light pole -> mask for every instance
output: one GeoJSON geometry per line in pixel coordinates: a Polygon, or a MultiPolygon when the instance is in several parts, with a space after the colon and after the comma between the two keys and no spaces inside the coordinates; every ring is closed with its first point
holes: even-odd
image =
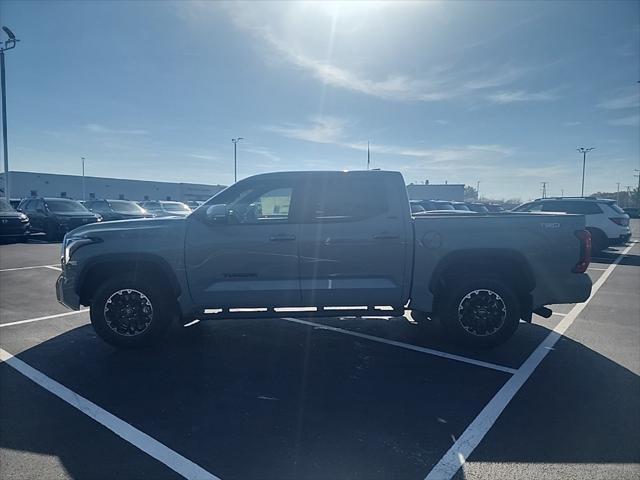
{"type": "Polygon", "coordinates": [[[234,183],[238,182],[237,181],[237,143],[242,140],[243,140],[243,137],[232,138],[232,142],[234,145],[234,183]]]}
{"type": "Polygon", "coordinates": [[[476,190],[477,196],[477,201],[481,200],[480,199],[479,191],[480,181],[477,181],[477,186],[476,190]]]}
{"type": "Polygon", "coordinates": [[[3,45],[0,43],[0,75],[2,106],[2,123],[3,147],[4,168],[5,176],[5,195],[7,202],[10,202],[10,190],[9,171],[8,154],[7,131],[6,98],[5,62],[4,57],[4,52],[15,47],[16,43],[19,41],[8,27],[2,25],[2,30],[7,34],[8,38],[3,45]]]}
{"type": "Polygon", "coordinates": [[[617,189],[616,200],[616,204],[620,205],[619,204],[620,202],[619,198],[620,186],[620,182],[617,182],[617,189]]]}
{"type": "Polygon", "coordinates": [[[85,188],[85,157],[81,157],[82,169],[82,189],[83,201],[86,201],[85,188]]]}
{"type": "Polygon", "coordinates": [[[584,148],[584,147],[577,148],[577,152],[578,151],[583,154],[583,161],[582,178],[582,182],[581,197],[584,197],[584,188],[585,176],[586,154],[589,152],[595,149],[594,147],[584,148]]]}

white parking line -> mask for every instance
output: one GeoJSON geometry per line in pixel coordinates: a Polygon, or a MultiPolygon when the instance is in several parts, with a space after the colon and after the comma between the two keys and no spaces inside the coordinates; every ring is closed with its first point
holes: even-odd
{"type": "Polygon", "coordinates": [[[0,272],[3,272],[16,271],[33,269],[44,268],[53,268],[57,270],[61,270],[60,268],[55,265],[37,265],[39,266],[34,266],[18,267],[12,268],[0,269],[0,272]]]}
{"type": "Polygon", "coordinates": [[[600,271],[605,271],[608,269],[606,268],[590,267],[588,267],[589,270],[600,271]]]}
{"type": "Polygon", "coordinates": [[[82,310],[73,311],[57,314],[41,317],[23,320],[0,324],[0,328],[3,327],[7,327],[17,325],[30,323],[45,320],[56,318],[83,313],[89,311],[89,309],[80,309],[82,310]]]}
{"type": "Polygon", "coordinates": [[[91,418],[140,450],[159,461],[177,473],[188,479],[220,480],[220,479],[193,462],[141,431],[76,393],[4,350],[0,347],[0,361],[5,363],[40,386],[91,418]]]}
{"type": "Polygon", "coordinates": [[[511,374],[515,374],[516,370],[512,368],[478,360],[449,353],[405,343],[352,331],[295,318],[282,318],[282,320],[293,322],[314,327],[325,330],[336,332],[361,338],[376,342],[394,346],[431,355],[495,370],[511,374]]]}
{"type": "Polygon", "coordinates": [[[578,304],[559,323],[490,401],[445,454],[427,476],[425,480],[442,480],[451,479],[463,465],[516,394],[557,342],[589,303],[600,288],[608,278],[618,264],[634,245],[630,245],[622,252],[593,285],[591,296],[584,303],[578,304]]]}
{"type": "Polygon", "coordinates": [[[43,267],[46,268],[58,271],[62,271],[63,270],[60,267],[56,266],[51,265],[53,266],[47,266],[43,267]]]}

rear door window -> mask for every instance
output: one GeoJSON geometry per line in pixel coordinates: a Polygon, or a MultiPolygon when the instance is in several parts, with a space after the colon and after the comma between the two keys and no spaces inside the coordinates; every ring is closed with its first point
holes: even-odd
{"type": "Polygon", "coordinates": [[[350,178],[328,177],[310,185],[303,201],[303,217],[306,222],[345,222],[362,220],[387,213],[389,209],[386,191],[386,184],[379,179],[371,178],[360,178],[354,177],[350,178]]]}

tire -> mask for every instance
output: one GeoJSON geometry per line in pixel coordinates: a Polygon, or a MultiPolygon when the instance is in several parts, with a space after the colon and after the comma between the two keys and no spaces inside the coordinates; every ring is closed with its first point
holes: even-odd
{"type": "Polygon", "coordinates": [[[592,252],[598,253],[609,247],[609,242],[608,238],[605,233],[598,229],[591,229],[587,228],[591,235],[592,239],[592,252]]]}
{"type": "Polygon", "coordinates": [[[475,348],[491,348],[506,342],[515,332],[518,326],[520,318],[520,304],[517,294],[507,283],[500,279],[488,276],[467,277],[461,284],[452,287],[442,300],[438,311],[441,322],[447,334],[454,342],[475,348]]]}
{"type": "Polygon", "coordinates": [[[175,302],[170,292],[152,279],[146,278],[139,278],[135,279],[127,275],[115,277],[107,280],[98,288],[92,298],[90,308],[90,316],[91,322],[96,332],[104,341],[118,348],[138,348],[152,345],[157,342],[166,334],[175,316],[175,302]]]}

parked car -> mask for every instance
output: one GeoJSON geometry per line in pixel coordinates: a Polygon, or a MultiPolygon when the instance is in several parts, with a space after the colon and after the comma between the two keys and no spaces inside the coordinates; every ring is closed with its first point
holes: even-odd
{"type": "Polygon", "coordinates": [[[577,197],[559,197],[539,199],[522,205],[514,209],[515,212],[561,212],[585,215],[586,221],[586,229],[591,233],[593,250],[600,251],[612,245],[624,243],[630,239],[631,233],[629,226],[629,216],[616,204],[615,200],[577,197]]]}
{"type": "Polygon", "coordinates": [[[455,209],[451,202],[447,201],[439,200],[413,200],[422,206],[426,211],[447,210],[455,210],[455,209]]]}
{"type": "Polygon", "coordinates": [[[132,201],[122,200],[105,200],[95,200],[87,201],[83,204],[87,209],[102,216],[103,221],[124,220],[140,218],[152,218],[154,215],[148,212],[136,203],[132,201]]]}
{"type": "Polygon", "coordinates": [[[145,201],[143,202],[139,202],[139,205],[148,212],[157,217],[182,216],[188,216],[192,211],[187,205],[181,202],[173,201],[145,201]]]}
{"type": "Polygon", "coordinates": [[[414,201],[410,201],[410,205],[411,211],[412,214],[421,213],[426,211],[424,207],[418,202],[414,201]]]}
{"type": "Polygon", "coordinates": [[[484,204],[475,202],[467,202],[466,204],[470,210],[475,212],[478,213],[489,213],[488,209],[484,204]]]}
{"type": "Polygon", "coordinates": [[[26,214],[16,211],[5,199],[0,199],[0,238],[5,239],[16,239],[22,241],[26,241],[28,238],[30,230],[30,224],[28,216],[26,214]]]}
{"type": "Polygon", "coordinates": [[[187,206],[193,210],[197,209],[199,207],[206,202],[203,201],[192,200],[184,202],[187,206]]]}
{"type": "Polygon", "coordinates": [[[459,342],[478,347],[496,346],[512,336],[521,319],[531,323],[533,311],[547,317],[553,313],[544,305],[582,302],[591,295],[591,280],[585,273],[589,263],[589,234],[584,229],[584,216],[519,214],[482,217],[459,211],[411,216],[403,175],[397,172],[365,171],[357,172],[282,172],[248,177],[227,188],[186,218],[160,218],[84,226],[65,236],[63,247],[62,272],[55,285],[58,299],[73,310],[88,304],[92,325],[103,340],[120,347],[135,347],[155,342],[178,316],[185,324],[195,319],[277,317],[284,315],[278,308],[287,307],[290,316],[378,316],[403,315],[407,304],[415,319],[436,313],[448,333],[459,342]]]}
{"type": "Polygon", "coordinates": [[[101,221],[101,216],[91,212],[78,202],[70,199],[58,198],[31,198],[22,200],[19,206],[19,211],[23,212],[29,216],[32,232],[45,232],[47,240],[52,241],[61,239],[66,233],[80,226],[101,221]]]}
{"type": "Polygon", "coordinates": [[[640,208],[634,207],[628,207],[630,208],[625,208],[623,209],[626,214],[631,218],[636,218],[634,219],[640,218],[640,208]]]}
{"type": "Polygon", "coordinates": [[[467,205],[466,203],[462,202],[451,202],[455,210],[463,211],[467,211],[468,212],[472,211],[467,205]]]}
{"type": "Polygon", "coordinates": [[[501,205],[493,204],[484,204],[484,205],[487,209],[489,213],[495,213],[506,212],[505,208],[501,205]]]}

